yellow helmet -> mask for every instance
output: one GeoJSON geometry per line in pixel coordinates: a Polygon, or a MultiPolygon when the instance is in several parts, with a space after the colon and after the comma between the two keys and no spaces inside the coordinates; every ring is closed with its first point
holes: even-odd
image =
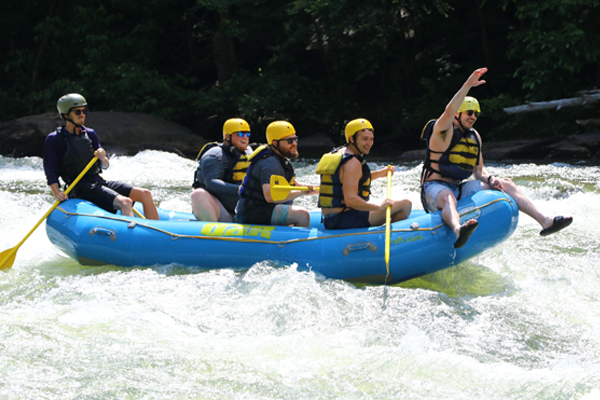
{"type": "Polygon", "coordinates": [[[479,112],[481,112],[479,103],[477,99],[473,97],[467,96],[466,96],[463,101],[458,111],[457,112],[459,113],[464,111],[473,110],[479,112]]]}
{"type": "Polygon", "coordinates": [[[369,129],[374,130],[373,126],[369,121],[365,119],[360,118],[349,122],[345,128],[345,134],[346,142],[350,144],[349,138],[357,132],[365,129],[369,129]]]}
{"type": "Polygon", "coordinates": [[[225,139],[226,135],[230,135],[236,132],[250,132],[250,127],[248,123],[243,119],[237,118],[233,118],[226,121],[223,126],[223,138],[225,139]]]}
{"type": "Polygon", "coordinates": [[[280,140],[280,139],[293,134],[297,134],[292,124],[286,121],[276,121],[269,124],[266,129],[266,138],[269,145],[271,145],[274,140],[280,140]]]}

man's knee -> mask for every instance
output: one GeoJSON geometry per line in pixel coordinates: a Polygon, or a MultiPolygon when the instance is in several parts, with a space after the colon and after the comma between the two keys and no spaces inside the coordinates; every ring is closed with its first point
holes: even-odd
{"type": "Polygon", "coordinates": [[[297,226],[310,227],[310,214],[308,210],[304,209],[296,209],[294,210],[290,210],[290,214],[288,216],[288,223],[297,226]]]}
{"type": "Polygon", "coordinates": [[[125,209],[126,210],[131,209],[133,205],[133,201],[129,197],[121,196],[123,195],[120,195],[116,196],[113,202],[113,204],[116,208],[121,210],[125,209]]]}
{"type": "Polygon", "coordinates": [[[451,191],[447,190],[442,190],[438,195],[437,201],[438,207],[438,209],[442,209],[447,205],[456,207],[457,201],[456,197],[455,196],[451,191]]]}
{"type": "Polygon", "coordinates": [[[153,197],[151,191],[147,189],[142,189],[138,188],[140,195],[142,199],[142,202],[149,201],[153,201],[153,197]]]}

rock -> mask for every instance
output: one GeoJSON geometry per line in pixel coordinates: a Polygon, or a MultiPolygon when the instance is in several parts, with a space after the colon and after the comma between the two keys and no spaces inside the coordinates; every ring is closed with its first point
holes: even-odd
{"type": "MultiPolygon", "coordinates": [[[[172,152],[192,158],[207,141],[181,125],[148,114],[138,113],[106,112],[99,111],[89,113],[86,119],[86,125],[92,128],[97,132],[101,144],[109,149],[115,149],[115,154],[124,154],[133,155],[138,152],[147,149],[153,149],[172,152]]],[[[45,138],[47,134],[55,130],[61,123],[56,113],[47,113],[0,123],[0,154],[6,156],[20,157],[25,156],[42,156],[45,138]]]]}
{"type": "Polygon", "coordinates": [[[331,151],[335,147],[334,143],[328,135],[324,133],[316,133],[305,137],[303,136],[300,137],[298,146],[298,150],[301,156],[305,158],[319,158],[325,153],[331,151]]]}

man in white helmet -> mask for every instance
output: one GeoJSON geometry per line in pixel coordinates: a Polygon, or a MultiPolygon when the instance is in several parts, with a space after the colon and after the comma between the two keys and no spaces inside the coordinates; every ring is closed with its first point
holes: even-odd
{"type": "Polygon", "coordinates": [[[384,224],[386,220],[386,209],[391,206],[391,223],[407,219],[411,212],[412,204],[408,199],[396,200],[387,198],[378,202],[370,200],[370,188],[372,180],[386,177],[389,170],[394,173],[395,169],[392,165],[372,172],[363,156],[369,154],[374,142],[374,130],[372,124],[366,119],[360,118],[349,122],[346,126],[345,131],[346,144],[324,155],[317,166],[317,174],[321,176],[319,203],[324,219],[324,225],[326,229],[339,229],[362,228],[384,224]]]}
{"type": "Polygon", "coordinates": [[[498,178],[488,173],[484,166],[481,148],[481,137],[473,127],[481,112],[479,102],[474,98],[467,95],[470,89],[486,83],[480,77],[487,72],[487,68],[481,68],[474,71],[447,105],[443,114],[435,121],[429,121],[422,134],[427,142],[427,153],[422,175],[422,202],[426,211],[431,212],[442,210],[442,218],[453,230],[457,239],[453,247],[459,248],[465,245],[479,223],[475,220],[470,220],[461,225],[457,209],[457,200],[481,190],[492,189],[503,190],[511,196],[517,203],[519,210],[535,219],[542,227],[540,235],[544,236],[557,232],[571,224],[573,218],[560,216],[552,218],[539,211],[525,194],[508,178],[498,178]],[[473,175],[474,180],[464,181],[473,175]]]}
{"type": "Polygon", "coordinates": [[[238,191],[249,165],[248,156],[253,152],[249,146],[251,133],[249,124],[245,120],[238,118],[227,119],[223,126],[223,143],[210,143],[204,146],[197,157],[199,165],[195,173],[193,187],[196,188],[191,195],[193,215],[200,221],[227,222],[234,222],[235,207],[239,198],[238,191]]]}
{"type": "Polygon", "coordinates": [[[98,161],[84,176],[68,195],[73,198],[79,198],[90,201],[109,212],[121,211],[122,215],[129,216],[134,216],[132,207],[134,202],[142,202],[146,219],[158,220],[158,213],[151,192],[146,189],[138,188],[126,183],[104,180],[99,174],[101,170],[109,168],[109,161],[105,151],[102,147],[94,130],[83,125],[88,111],[88,104],[84,97],[79,94],[72,93],[61,97],[57,103],[57,109],[60,117],[66,124],[58,128],[47,136],[45,141],[43,163],[47,181],[57,201],[65,201],[67,197],[60,187],[59,176],[67,186],[71,184],[96,154],[98,161]]]}

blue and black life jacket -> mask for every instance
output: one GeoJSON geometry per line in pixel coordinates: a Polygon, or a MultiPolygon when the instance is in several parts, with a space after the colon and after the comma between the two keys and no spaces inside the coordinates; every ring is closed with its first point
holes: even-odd
{"type": "MultiPolygon", "coordinates": [[[[59,173],[62,178],[68,186],[73,182],[94,156],[95,151],[93,147],[92,142],[84,128],[80,135],[66,134],[61,130],[64,128],[59,128],[58,136],[63,138],[59,140],[59,144],[64,150],[64,155],[61,161],[59,173]]],[[[101,172],[100,162],[98,160],[86,173],[82,179],[90,178],[101,172]]]]}
{"type": "Polygon", "coordinates": [[[329,208],[346,207],[343,195],[343,186],[339,174],[341,166],[353,158],[357,158],[361,162],[362,168],[362,174],[358,184],[358,195],[367,202],[370,196],[371,171],[363,157],[357,155],[338,152],[339,148],[322,156],[317,167],[316,173],[321,176],[320,183],[320,187],[318,203],[318,207],[323,208],[329,208]]]}
{"type": "MultiPolygon", "coordinates": [[[[252,173],[253,167],[258,161],[269,157],[277,156],[277,154],[270,149],[269,145],[263,145],[259,147],[248,157],[249,165],[245,176],[238,192],[241,198],[247,199],[258,200],[259,202],[266,203],[262,187],[262,184],[259,177],[257,177],[252,173]]],[[[295,173],[293,167],[287,159],[278,156],[277,158],[280,162],[284,170],[284,177],[291,185],[295,185],[295,173]]],[[[292,204],[292,201],[285,203],[288,204],[292,204]]]]}

